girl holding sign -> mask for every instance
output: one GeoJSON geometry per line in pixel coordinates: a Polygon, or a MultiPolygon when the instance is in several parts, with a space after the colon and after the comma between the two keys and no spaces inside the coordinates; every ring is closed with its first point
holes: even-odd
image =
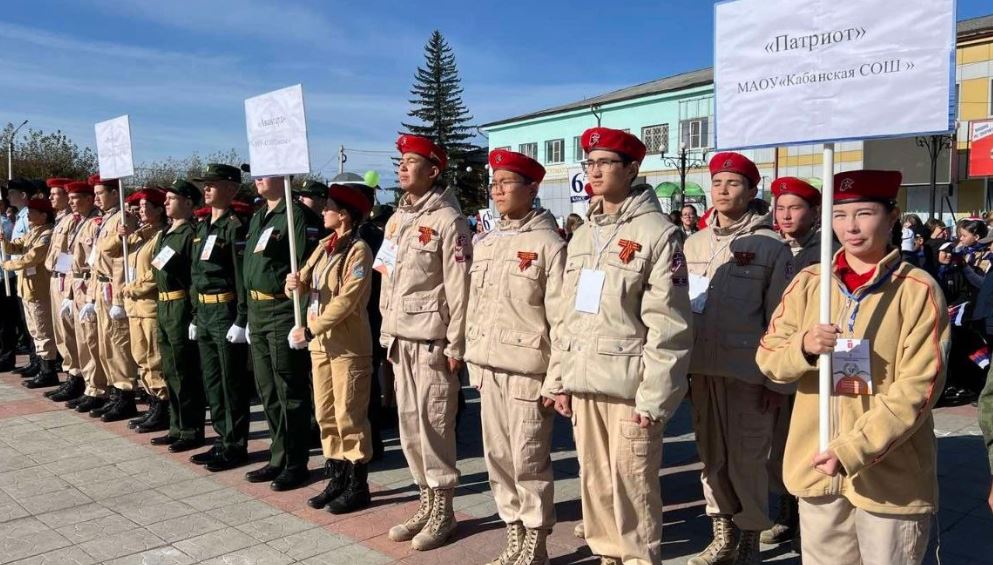
{"type": "Polygon", "coordinates": [[[299,288],[305,297],[309,295],[305,327],[295,327],[289,334],[289,344],[292,349],[309,348],[312,367],[315,415],[319,426],[328,482],[324,491],[308,500],[310,507],[327,509],[337,515],[369,506],[368,463],[372,459],[371,429],[367,416],[372,377],[372,340],[367,307],[371,292],[373,255],[369,245],[358,237],[357,226],[372,210],[372,203],[355,184],[331,184],[323,213],[324,227],[332,231],[331,235],[323,239],[299,272],[286,274],[285,293],[288,297],[299,288]]]}
{"type": "Polygon", "coordinates": [[[833,324],[819,325],[819,264],[807,268],[795,275],[761,342],[756,362],[773,382],[799,384],[784,460],[784,481],[789,492],[799,498],[803,561],[807,565],[843,563],[890,564],[921,564],[927,544],[931,515],[936,509],[938,490],[932,408],[942,388],[950,333],[946,307],[939,285],[922,270],[902,261],[900,251],[890,245],[891,232],[900,215],[894,203],[902,176],[892,171],[853,171],[835,175],[833,229],[843,248],[834,258],[831,306],[833,324]],[[832,353],[833,391],[830,399],[831,439],[826,451],[818,450],[818,355],[832,353]]]}

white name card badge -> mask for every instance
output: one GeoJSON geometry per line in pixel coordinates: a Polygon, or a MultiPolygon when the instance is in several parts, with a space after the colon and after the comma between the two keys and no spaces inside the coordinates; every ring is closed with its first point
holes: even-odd
{"type": "Polygon", "coordinates": [[[598,314],[601,300],[602,292],[605,281],[605,272],[599,270],[583,269],[580,274],[575,303],[575,307],[576,311],[592,314],[598,314]]]}
{"type": "Polygon", "coordinates": [[[397,246],[393,240],[385,238],[374,260],[373,269],[379,272],[384,276],[390,276],[394,269],[396,264],[397,246]]]}
{"type": "Polygon", "coordinates": [[[265,250],[273,232],[274,227],[270,227],[263,231],[253,251],[255,253],[260,253],[265,250]]]}
{"type": "Polygon", "coordinates": [[[871,372],[869,340],[859,339],[839,339],[832,355],[832,372],[835,395],[843,395],[854,396],[874,394],[873,382],[871,372]]]}
{"type": "Polygon", "coordinates": [[[165,266],[173,257],[177,252],[169,246],[163,246],[163,247],[153,260],[151,265],[156,269],[161,271],[165,266]]]}
{"type": "Polygon", "coordinates": [[[67,274],[70,272],[72,264],[72,255],[63,252],[58,255],[55,266],[55,271],[63,274],[67,274]]]}
{"type": "Polygon", "coordinates": [[[690,273],[688,278],[689,286],[689,294],[692,312],[698,314],[702,314],[705,309],[710,279],[705,276],[697,275],[690,273]]]}
{"type": "Polygon", "coordinates": [[[95,240],[92,248],[86,260],[87,265],[92,268],[96,262],[97,253],[96,246],[95,240]]]}
{"type": "Polygon", "coordinates": [[[208,236],[203,248],[200,256],[200,260],[209,260],[214,248],[217,238],[217,234],[212,235],[208,236]]]}

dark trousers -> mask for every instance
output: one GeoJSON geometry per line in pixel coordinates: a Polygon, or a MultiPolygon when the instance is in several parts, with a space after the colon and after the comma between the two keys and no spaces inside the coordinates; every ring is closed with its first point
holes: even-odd
{"type": "Polygon", "coordinates": [[[212,427],[218,435],[221,446],[226,451],[243,453],[247,451],[250,415],[251,384],[245,372],[245,357],[247,352],[245,344],[232,344],[225,338],[236,317],[236,301],[224,303],[206,304],[200,303],[197,307],[197,322],[198,342],[203,373],[203,382],[210,411],[212,427]]]}
{"type": "Polygon", "coordinates": [[[18,318],[20,318],[20,304],[15,291],[16,278],[11,276],[10,280],[11,290],[11,295],[7,296],[2,280],[0,280],[0,311],[4,314],[0,316],[0,365],[14,362],[18,338],[18,318]]]}
{"type": "Polygon", "coordinates": [[[192,319],[192,312],[188,299],[157,302],[157,337],[159,344],[163,374],[166,382],[170,412],[170,435],[183,439],[195,439],[203,436],[205,422],[203,381],[200,375],[200,363],[196,344],[188,339],[188,329],[192,319]]]}
{"type": "Polygon", "coordinates": [[[249,301],[249,326],[251,330],[251,350],[256,383],[271,434],[271,447],[270,466],[293,470],[305,468],[308,461],[313,407],[309,354],[307,350],[294,350],[289,347],[287,338],[294,324],[292,300],[249,301]]]}

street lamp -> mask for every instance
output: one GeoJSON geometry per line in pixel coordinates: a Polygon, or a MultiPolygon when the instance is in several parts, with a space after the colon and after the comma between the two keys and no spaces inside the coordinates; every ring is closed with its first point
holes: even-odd
{"type": "Polygon", "coordinates": [[[952,143],[952,137],[948,135],[933,135],[916,137],[916,144],[928,152],[930,163],[930,185],[929,218],[935,218],[936,202],[936,184],[937,166],[938,160],[942,151],[950,148],[952,143]]]}
{"type": "Polygon", "coordinates": [[[680,177],[680,192],[678,209],[681,210],[685,202],[686,178],[688,169],[701,167],[706,164],[706,150],[697,158],[691,155],[684,142],[680,146],[679,152],[676,156],[666,157],[665,150],[661,151],[660,158],[665,165],[678,170],[680,177]]]}

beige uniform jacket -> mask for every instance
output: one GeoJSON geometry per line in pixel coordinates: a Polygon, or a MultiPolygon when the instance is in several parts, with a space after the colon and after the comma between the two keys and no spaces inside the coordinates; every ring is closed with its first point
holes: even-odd
{"type": "MultiPolygon", "coordinates": [[[[95,300],[99,282],[108,279],[111,285],[111,300],[109,301],[112,306],[124,306],[123,297],[119,291],[126,282],[122,238],[116,233],[122,220],[122,215],[116,207],[105,213],[99,227],[95,242],[96,251],[95,260],[92,266],[92,278],[88,293],[91,300],[95,300]]],[[[135,221],[132,217],[128,217],[128,225],[135,227],[135,221]]]]}
{"type": "MultiPolygon", "coordinates": [[[[551,341],[562,315],[562,279],[566,258],[566,244],[559,234],[555,218],[546,210],[535,210],[522,220],[501,219],[494,230],[487,233],[475,244],[470,276],[469,306],[466,324],[466,361],[492,370],[520,375],[531,375],[542,381],[549,365],[551,341]]],[[[470,375],[480,376],[474,370],[470,375]]]]}
{"type": "Polygon", "coordinates": [[[17,279],[17,292],[23,300],[31,302],[50,300],[50,273],[45,267],[44,263],[48,253],[53,231],[50,225],[45,226],[33,226],[24,237],[10,242],[4,242],[5,250],[12,255],[20,255],[15,259],[11,259],[3,263],[3,269],[21,271],[17,279]]]}
{"type": "Polygon", "coordinates": [[[675,226],[669,221],[653,191],[635,188],[622,205],[617,215],[602,214],[602,203],[591,208],[587,222],[577,229],[568,245],[568,255],[564,275],[561,329],[553,342],[550,365],[543,394],[549,396],[559,392],[597,394],[633,401],[639,414],[665,422],[672,416],[687,390],[687,373],[692,336],[686,265],[675,226]],[[596,314],[578,311],[575,302],[584,270],[602,271],[605,277],[596,314]],[[625,244],[637,246],[626,262],[622,256],[625,244]]]}
{"type": "Polygon", "coordinates": [[[128,263],[128,268],[134,275],[132,282],[126,283],[123,287],[126,291],[123,298],[125,310],[129,317],[140,318],[156,318],[158,290],[151,263],[155,255],[154,251],[163,229],[150,226],[144,226],[128,237],[129,252],[128,263]]]}
{"type": "Polygon", "coordinates": [[[771,217],[750,211],[736,223],[728,227],[717,226],[716,214],[708,227],[691,235],[686,241],[685,250],[690,274],[708,277],[706,301],[703,313],[694,314],[694,339],[690,373],[737,378],[752,384],[763,384],[772,390],[788,393],[791,389],[772,384],[761,372],[754,361],[759,342],[788,282],[787,269],[793,256],[778,234],[771,229],[771,217]]]}
{"type": "MultiPolygon", "coordinates": [[[[67,285],[70,295],[66,298],[72,298],[71,293],[78,291],[88,294],[87,290],[89,286],[96,286],[89,283],[91,268],[88,261],[95,247],[96,238],[101,224],[102,218],[98,209],[94,207],[86,218],[81,219],[74,233],[70,231],[70,241],[69,246],[72,257],[72,285],[67,285]]],[[[95,293],[93,298],[88,298],[87,301],[95,301],[95,293]]]]}
{"type": "MultiPolygon", "coordinates": [[[[365,241],[357,238],[346,253],[340,241],[330,254],[327,250],[327,245],[334,235],[322,239],[299,272],[302,296],[306,299],[309,295],[307,314],[307,325],[314,337],[309,346],[309,351],[326,352],[330,358],[345,357],[368,357],[372,355],[372,338],[368,315],[368,303],[371,292],[373,255],[371,249],[365,241]]],[[[341,241],[347,241],[349,234],[341,241]]]]}
{"type": "Polygon", "coordinates": [[[407,194],[402,198],[398,209],[386,225],[385,238],[396,244],[396,267],[382,280],[380,306],[383,318],[381,344],[389,350],[395,338],[419,341],[445,341],[444,354],[449,357],[462,360],[464,352],[465,317],[468,298],[468,273],[472,258],[471,234],[452,191],[434,188],[415,202],[410,202],[407,194]]]}
{"type": "MultiPolygon", "coordinates": [[[[60,254],[64,253],[68,254],[72,253],[69,248],[70,239],[80,220],[72,212],[67,211],[57,217],[53,230],[51,243],[45,261],[45,268],[54,276],[56,276],[56,268],[60,254]]],[[[62,287],[61,295],[57,297],[51,297],[53,301],[60,302],[68,297],[70,293],[71,281],[67,281],[62,287]]],[[[71,272],[66,274],[71,276],[71,272]]]]}
{"type": "Polygon", "coordinates": [[[842,495],[859,509],[886,514],[917,514],[936,511],[938,491],[932,409],[943,388],[950,337],[947,309],[941,288],[926,272],[901,261],[900,250],[892,250],[877,267],[875,276],[853,294],[863,296],[851,331],[849,324],[856,304],[842,293],[843,283],[834,275],[831,297],[832,320],[844,331],[840,338],[870,339],[870,366],[874,395],[864,396],[833,394],[830,400],[831,424],[829,449],[835,453],[846,473],[831,478],[814,470],[810,460],[818,450],[819,433],[817,360],[802,353],[803,335],[819,320],[819,264],[799,272],[785,293],[782,303],[776,310],[756,357],[760,367],[772,380],[799,385],[784,459],[784,481],[791,494],[801,497],[842,495]],[[888,281],[868,295],[862,292],[889,273],[888,281]]]}

